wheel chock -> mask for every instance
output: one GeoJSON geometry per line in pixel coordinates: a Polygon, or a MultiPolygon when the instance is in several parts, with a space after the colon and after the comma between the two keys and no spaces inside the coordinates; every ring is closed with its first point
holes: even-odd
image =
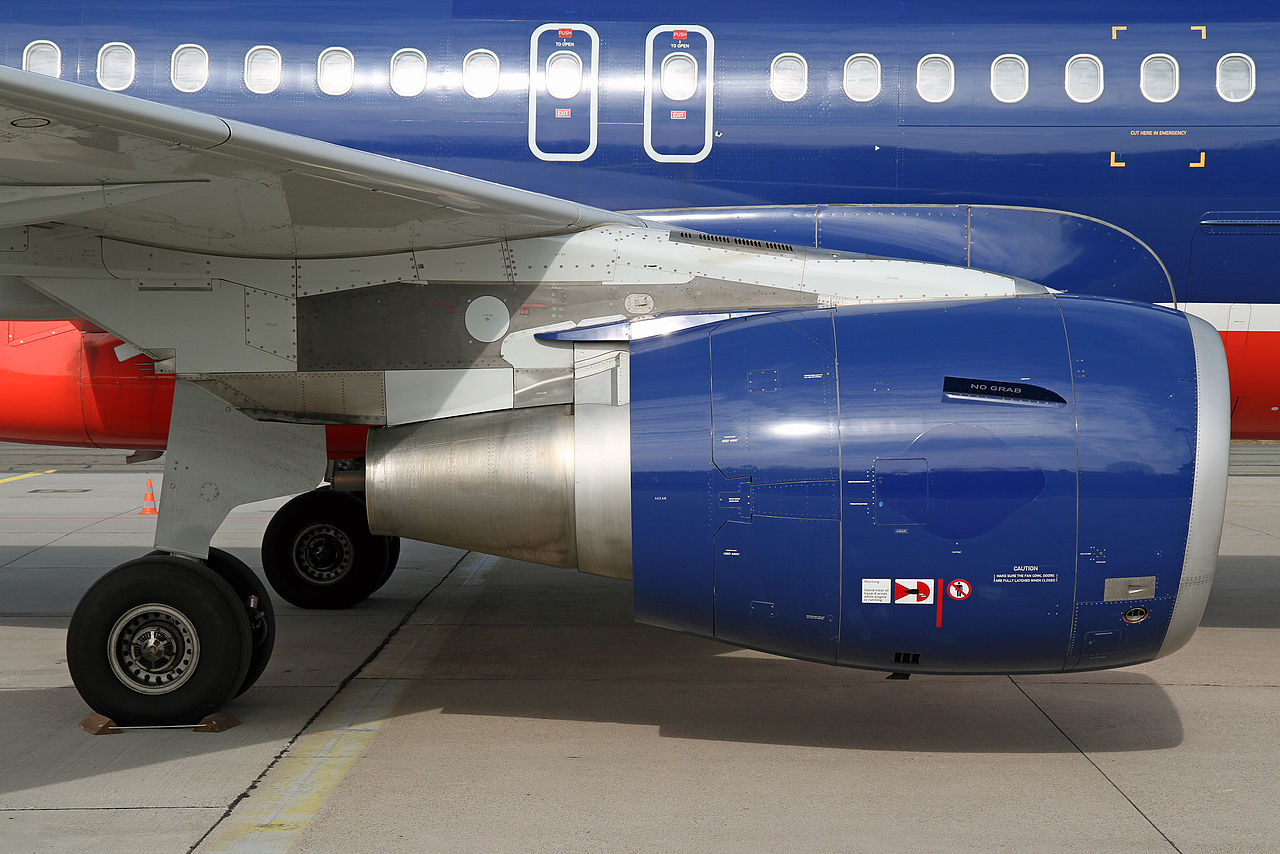
{"type": "Polygon", "coordinates": [[[79,727],[83,730],[93,735],[119,734],[123,732],[113,720],[103,715],[96,713],[92,713],[80,722],[79,727]]]}
{"type": "Polygon", "coordinates": [[[196,732],[219,733],[240,725],[240,720],[230,713],[220,712],[206,716],[192,731],[196,732]]]}
{"type": "MultiPolygon", "coordinates": [[[[93,735],[120,734],[126,730],[167,729],[186,729],[187,725],[136,726],[122,727],[113,720],[99,713],[92,713],[80,722],[79,728],[93,735]]],[[[191,732],[212,733],[220,733],[240,725],[241,721],[232,714],[225,712],[209,714],[192,728],[191,732]]]]}

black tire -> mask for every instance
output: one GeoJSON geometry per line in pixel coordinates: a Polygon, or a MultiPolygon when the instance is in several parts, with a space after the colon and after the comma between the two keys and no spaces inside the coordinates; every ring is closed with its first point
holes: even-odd
{"type": "Polygon", "coordinates": [[[156,725],[193,724],[225,706],[236,694],[248,671],[251,655],[250,621],[231,586],[208,567],[187,559],[169,555],[150,555],[121,565],[103,576],[83,595],[72,617],[67,638],[67,663],[78,692],[90,707],[121,725],[156,725]],[[139,653],[141,644],[150,640],[155,657],[149,661],[139,653]]]}
{"type": "Polygon", "coordinates": [[[283,598],[298,607],[312,609],[348,609],[366,599],[387,579],[390,547],[386,538],[369,533],[364,503],[350,494],[324,488],[296,496],[277,511],[264,533],[262,552],[264,571],[273,589],[283,598]]]}
{"type": "Polygon", "coordinates": [[[232,587],[241,606],[245,608],[250,627],[251,645],[251,655],[248,671],[235,696],[241,695],[256,683],[270,661],[276,637],[276,623],[274,609],[268,589],[248,565],[233,555],[221,549],[210,547],[207,565],[232,587]]]}
{"type": "Polygon", "coordinates": [[[386,540],[388,545],[388,552],[387,567],[383,579],[374,590],[381,589],[391,577],[397,566],[401,550],[401,538],[392,536],[383,536],[382,539],[386,540]]]}

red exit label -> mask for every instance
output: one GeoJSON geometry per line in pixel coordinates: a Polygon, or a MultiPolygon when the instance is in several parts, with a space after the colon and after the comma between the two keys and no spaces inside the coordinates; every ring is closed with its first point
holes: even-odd
{"type": "Polygon", "coordinates": [[[573,30],[570,28],[559,28],[558,31],[558,38],[573,38],[573,30]]]}
{"type": "Polygon", "coordinates": [[[687,118],[686,111],[682,110],[677,111],[671,111],[670,115],[671,119],[676,120],[684,120],[687,118]]]}
{"type": "Polygon", "coordinates": [[[681,29],[679,30],[673,30],[673,38],[677,40],[684,40],[688,39],[688,31],[681,29]]]}
{"type": "Polygon", "coordinates": [[[555,118],[571,118],[571,109],[555,109],[555,118]]]}

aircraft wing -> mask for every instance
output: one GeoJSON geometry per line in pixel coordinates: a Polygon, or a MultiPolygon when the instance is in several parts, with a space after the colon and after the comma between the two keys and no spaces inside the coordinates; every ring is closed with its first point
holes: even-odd
{"type": "Polygon", "coordinates": [[[51,223],[77,226],[99,236],[168,249],[255,258],[345,257],[465,245],[505,239],[564,234],[607,223],[639,224],[635,218],[461,175],[0,66],[0,229],[51,223]]]}

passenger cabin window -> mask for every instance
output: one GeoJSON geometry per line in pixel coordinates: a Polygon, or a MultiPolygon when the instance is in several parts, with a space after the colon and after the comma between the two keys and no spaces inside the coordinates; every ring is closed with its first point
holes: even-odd
{"type": "Polygon", "coordinates": [[[547,93],[552,97],[558,99],[568,99],[576,97],[582,91],[583,79],[583,64],[579,55],[570,51],[557,51],[548,57],[545,66],[545,85],[547,93]]]}
{"type": "Polygon", "coordinates": [[[770,72],[770,88],[773,95],[780,101],[789,102],[797,101],[805,95],[807,90],[807,64],[803,57],[794,53],[785,53],[777,56],[772,62],[770,72]]]}
{"type": "Polygon", "coordinates": [[[1249,99],[1255,92],[1255,68],[1253,60],[1245,54],[1227,54],[1218,61],[1216,87],[1219,94],[1224,100],[1231,102],[1241,102],[1249,99]]]}
{"type": "Polygon", "coordinates": [[[1179,71],[1176,59],[1166,54],[1154,54],[1144,60],[1141,67],[1141,91],[1145,98],[1155,103],[1163,103],[1172,100],[1177,94],[1179,86],[1179,71]]]}
{"type": "Polygon", "coordinates": [[[61,76],[61,50],[55,43],[48,41],[33,41],[24,49],[22,64],[23,70],[56,78],[61,76]]]}
{"type": "Polygon", "coordinates": [[[318,86],[325,95],[340,96],[348,93],[354,85],[355,73],[354,69],[355,61],[352,52],[342,47],[332,47],[323,51],[318,58],[317,71],[318,86]]]}
{"type": "Polygon", "coordinates": [[[856,102],[870,102],[880,95],[882,69],[877,58],[869,54],[855,54],[847,59],[844,66],[843,87],[847,97],[856,102]]]}
{"type": "Polygon", "coordinates": [[[246,87],[254,94],[270,94],[278,89],[282,81],[282,59],[279,51],[273,47],[260,45],[253,48],[246,54],[244,77],[246,87]]]}
{"type": "Polygon", "coordinates": [[[136,62],[134,50],[127,44],[115,42],[104,45],[100,50],[98,55],[97,78],[100,85],[105,89],[112,91],[120,91],[128,88],[134,81],[136,62]]]}
{"type": "Polygon", "coordinates": [[[931,103],[943,103],[953,95],[955,82],[954,67],[948,56],[933,53],[922,58],[918,64],[916,87],[921,99],[931,103]]]}
{"type": "Polygon", "coordinates": [[[1098,99],[1104,91],[1104,66],[1099,58],[1089,54],[1078,54],[1067,61],[1065,87],[1069,98],[1080,103],[1090,103],[1098,99]]]}
{"type": "Polygon", "coordinates": [[[670,100],[681,101],[691,99],[697,90],[698,80],[698,71],[697,60],[688,53],[670,53],[663,61],[660,70],[660,81],[663,95],[670,100]]]}
{"type": "Polygon", "coordinates": [[[174,88],[181,92],[188,93],[198,92],[207,85],[209,74],[209,57],[207,51],[199,45],[186,44],[180,46],[174,51],[171,61],[171,80],[174,88]]]}
{"type": "Polygon", "coordinates": [[[994,97],[1004,103],[1015,103],[1021,100],[1027,95],[1029,88],[1029,70],[1027,62],[1021,56],[1006,54],[993,61],[991,68],[991,90],[994,97]]]}
{"type": "Polygon", "coordinates": [[[390,85],[394,93],[402,97],[415,97],[425,91],[427,82],[427,59],[421,51],[413,49],[401,49],[392,56],[390,67],[390,85]]]}
{"type": "Polygon", "coordinates": [[[500,68],[498,56],[492,51],[481,49],[472,51],[465,56],[463,64],[463,87],[465,92],[473,98],[482,99],[490,97],[498,91],[500,79],[500,68]]]}

